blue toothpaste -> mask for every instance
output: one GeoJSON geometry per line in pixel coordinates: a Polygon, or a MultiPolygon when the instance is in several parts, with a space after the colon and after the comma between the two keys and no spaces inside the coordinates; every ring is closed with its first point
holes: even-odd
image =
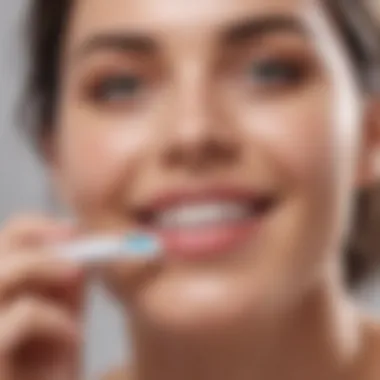
{"type": "Polygon", "coordinates": [[[146,259],[155,258],[162,252],[162,245],[159,239],[155,236],[150,234],[136,233],[118,237],[98,237],[81,240],[55,247],[54,249],[62,258],[84,263],[95,263],[126,259],[146,259]]]}

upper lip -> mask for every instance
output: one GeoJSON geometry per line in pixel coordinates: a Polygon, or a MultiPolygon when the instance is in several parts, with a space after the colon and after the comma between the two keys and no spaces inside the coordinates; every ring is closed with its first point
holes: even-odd
{"type": "Polygon", "coordinates": [[[204,188],[192,189],[187,188],[162,192],[157,194],[149,200],[134,209],[134,213],[140,221],[148,222],[156,213],[164,211],[168,209],[184,205],[188,205],[200,203],[225,202],[230,202],[245,203],[264,210],[271,206],[276,199],[273,191],[261,190],[254,190],[246,188],[240,188],[228,186],[216,186],[204,188]]]}

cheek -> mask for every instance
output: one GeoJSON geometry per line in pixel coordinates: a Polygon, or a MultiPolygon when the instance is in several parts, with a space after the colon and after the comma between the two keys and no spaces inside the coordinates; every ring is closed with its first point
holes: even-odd
{"type": "Polygon", "coordinates": [[[120,184],[124,184],[121,190],[125,190],[137,167],[140,155],[147,143],[147,133],[137,125],[129,125],[120,120],[109,120],[84,111],[71,112],[67,113],[61,118],[59,140],[59,158],[60,180],[63,186],[66,198],[69,202],[82,205],[87,204],[94,208],[98,204],[107,202],[109,198],[115,196],[117,191],[120,191],[120,184]]]}
{"type": "Polygon", "coordinates": [[[289,179],[298,184],[313,186],[321,181],[331,180],[336,174],[336,153],[339,147],[338,137],[335,130],[337,127],[334,123],[333,106],[328,93],[319,92],[314,95],[281,102],[277,104],[260,105],[256,107],[251,105],[240,109],[235,115],[239,120],[239,126],[249,138],[253,142],[268,154],[285,175],[289,179]]]}

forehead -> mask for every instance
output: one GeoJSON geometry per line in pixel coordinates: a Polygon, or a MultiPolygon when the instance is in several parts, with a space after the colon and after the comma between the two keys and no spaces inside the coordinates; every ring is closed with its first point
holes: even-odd
{"type": "Polygon", "coordinates": [[[298,16],[305,8],[307,0],[170,0],[77,0],[74,6],[70,35],[76,40],[85,38],[92,34],[101,31],[130,29],[134,32],[155,33],[165,35],[176,35],[188,32],[208,33],[212,30],[216,30],[227,24],[241,19],[257,17],[274,14],[294,16],[298,16]]]}

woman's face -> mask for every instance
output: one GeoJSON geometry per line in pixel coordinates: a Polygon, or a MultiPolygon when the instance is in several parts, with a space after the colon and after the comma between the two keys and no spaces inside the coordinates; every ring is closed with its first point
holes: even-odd
{"type": "MultiPolygon", "coordinates": [[[[109,268],[108,279],[122,301],[131,305],[134,312],[157,323],[173,327],[208,326],[249,315],[269,317],[289,306],[324,278],[337,258],[344,229],[347,202],[355,175],[356,123],[342,125],[336,111],[339,106],[336,89],[315,38],[304,20],[306,0],[206,0],[189,2],[184,0],[77,0],[74,5],[63,55],[57,125],[55,170],[63,196],[85,227],[92,232],[144,228],[158,233],[171,245],[153,274],[134,276],[134,288],[130,287],[130,268],[128,263],[109,268]]],[[[142,275],[149,269],[143,266],[138,268],[142,275]]]]}

